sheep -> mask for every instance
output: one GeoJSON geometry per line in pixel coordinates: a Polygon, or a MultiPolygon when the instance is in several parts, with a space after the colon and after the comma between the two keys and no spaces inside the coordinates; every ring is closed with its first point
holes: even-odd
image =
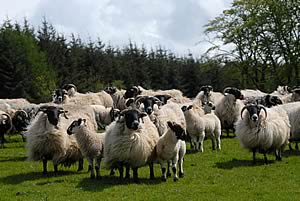
{"type": "Polygon", "coordinates": [[[96,174],[96,179],[100,179],[101,178],[100,173],[100,167],[101,159],[103,158],[104,140],[104,134],[99,134],[94,131],[87,128],[86,119],[82,119],[80,118],[77,120],[73,121],[71,125],[68,127],[67,132],[70,135],[74,134],[83,156],[87,158],[89,164],[90,176],[91,179],[95,178],[94,167],[94,158],[96,162],[95,166],[96,174]]]}
{"type": "Polygon", "coordinates": [[[223,94],[219,92],[215,92],[213,91],[213,87],[209,85],[205,85],[200,88],[200,92],[197,95],[193,100],[193,104],[196,104],[200,106],[205,102],[207,102],[209,101],[215,104],[223,97],[223,94]]]}
{"type": "Polygon", "coordinates": [[[292,102],[300,101],[300,88],[298,87],[292,90],[291,101],[292,102]]]}
{"type": "Polygon", "coordinates": [[[106,168],[112,169],[119,166],[120,174],[120,178],[124,177],[123,176],[123,171],[121,167],[123,165],[130,166],[133,170],[133,178],[135,182],[138,182],[138,168],[147,164],[149,164],[150,170],[150,179],[154,178],[153,164],[155,157],[155,147],[159,138],[159,135],[156,127],[150,120],[146,113],[144,113],[136,109],[125,109],[120,114],[120,119],[111,123],[106,129],[106,133],[104,143],[104,161],[106,168]]]}
{"type": "Polygon", "coordinates": [[[283,103],[286,103],[293,102],[292,97],[293,94],[291,93],[293,92],[291,88],[287,86],[278,86],[276,91],[273,92],[269,95],[277,96],[281,99],[283,103]]]}
{"type": "Polygon", "coordinates": [[[269,108],[277,105],[283,104],[282,100],[277,96],[271,95],[270,94],[260,97],[249,97],[244,100],[244,104],[246,104],[244,105],[252,103],[254,104],[256,103],[264,106],[269,108]]]}
{"type": "Polygon", "coordinates": [[[113,102],[114,108],[116,108],[120,110],[121,111],[127,108],[126,105],[126,101],[124,97],[124,95],[126,91],[124,90],[119,90],[115,87],[106,87],[108,88],[104,89],[105,92],[111,95],[113,102]]]}
{"type": "Polygon", "coordinates": [[[121,111],[112,107],[107,108],[101,105],[91,105],[95,113],[96,123],[97,121],[98,128],[104,128],[104,125],[108,125],[113,121],[114,121],[116,117],[117,117],[120,112],[121,111]]]}
{"type": "Polygon", "coordinates": [[[240,101],[244,99],[243,95],[239,89],[231,87],[228,87],[224,89],[224,96],[216,105],[215,113],[220,120],[221,122],[222,128],[226,130],[227,134],[227,137],[229,137],[229,130],[232,129],[234,130],[234,123],[238,120],[240,112],[244,105],[242,101],[240,101]]]}
{"type": "Polygon", "coordinates": [[[11,133],[19,133],[22,137],[23,142],[25,142],[25,138],[24,133],[25,132],[28,125],[29,125],[30,119],[30,118],[26,111],[22,110],[17,110],[12,117],[12,126],[11,133]]]}
{"type": "Polygon", "coordinates": [[[241,90],[241,92],[244,96],[244,98],[253,97],[259,97],[266,96],[267,94],[257,89],[256,90],[250,89],[245,89],[241,90]]]}
{"type": "MultiPolygon", "coordinates": [[[[78,145],[74,137],[75,136],[68,136],[66,132],[67,128],[66,125],[71,124],[62,120],[59,116],[63,114],[65,118],[70,121],[66,115],[66,111],[62,107],[50,106],[42,106],[39,110],[35,118],[27,128],[26,135],[27,138],[26,147],[28,151],[28,160],[38,161],[43,160],[43,174],[46,175],[47,173],[47,161],[52,159],[54,167],[54,172],[57,173],[59,164],[64,164],[65,166],[69,166],[79,160],[78,172],[83,169],[83,158],[78,145]]],[[[94,126],[89,126],[92,128],[94,126]]]]}
{"type": "Polygon", "coordinates": [[[202,108],[205,114],[207,114],[214,113],[215,107],[214,103],[213,103],[209,101],[208,102],[204,102],[202,106],[202,108]]]}
{"type": "Polygon", "coordinates": [[[4,148],[4,143],[5,139],[4,138],[4,134],[5,134],[10,131],[12,127],[12,123],[11,118],[7,113],[0,110],[0,147],[3,148],[4,148]]]}
{"type": "Polygon", "coordinates": [[[203,152],[203,144],[205,136],[209,136],[211,138],[212,142],[212,148],[214,151],[217,147],[217,150],[221,150],[221,139],[220,141],[221,133],[221,123],[217,116],[215,114],[211,114],[201,115],[199,106],[195,105],[189,105],[187,106],[182,106],[182,110],[184,114],[186,121],[186,128],[191,138],[192,143],[195,145],[195,149],[201,151],[199,152],[203,152]]]}
{"type": "Polygon", "coordinates": [[[166,161],[170,161],[171,159],[173,173],[174,175],[173,180],[176,181],[178,180],[177,171],[177,161],[179,164],[179,177],[183,177],[184,176],[183,165],[183,161],[186,151],[186,146],[185,142],[186,132],[185,128],[182,128],[181,125],[177,124],[178,123],[168,121],[167,123],[169,127],[169,128],[166,133],[163,134],[159,139],[157,143],[156,148],[157,161],[160,163],[162,172],[162,181],[166,181],[167,177],[166,170],[166,161]]]}
{"type": "Polygon", "coordinates": [[[264,159],[265,163],[268,163],[266,153],[272,150],[275,150],[275,156],[278,161],[282,160],[281,152],[288,143],[290,132],[290,128],[289,119],[287,113],[282,109],[278,107],[268,108],[266,109],[264,106],[255,104],[251,104],[244,106],[241,112],[241,118],[237,121],[235,126],[236,130],[236,134],[239,140],[240,140],[241,146],[252,151],[253,153],[253,162],[256,163],[256,150],[264,154],[264,159]],[[260,113],[263,109],[264,113],[260,113]]]}
{"type": "Polygon", "coordinates": [[[102,91],[95,93],[89,92],[84,94],[76,92],[74,96],[70,97],[68,96],[68,92],[64,89],[56,89],[53,94],[52,97],[52,102],[58,104],[68,104],[87,105],[102,105],[106,107],[113,107],[113,101],[110,95],[104,91],[102,91]]]}
{"type": "MultiPolygon", "coordinates": [[[[298,148],[298,144],[297,142],[300,141],[300,102],[291,102],[293,103],[289,103],[278,106],[279,107],[286,111],[289,118],[289,120],[291,127],[290,132],[291,130],[290,138],[290,142],[296,142],[296,148],[297,150],[298,148]]],[[[291,144],[289,144],[289,147],[291,151],[292,149],[291,144]]]]}
{"type": "Polygon", "coordinates": [[[13,109],[21,109],[26,105],[30,104],[31,103],[27,100],[23,98],[19,98],[15,99],[0,99],[0,103],[3,103],[1,104],[5,103],[9,105],[11,105],[9,106],[13,109]]]}
{"type": "Polygon", "coordinates": [[[77,87],[73,84],[66,84],[62,86],[62,89],[66,90],[68,96],[70,97],[74,97],[77,91],[77,87]]]}

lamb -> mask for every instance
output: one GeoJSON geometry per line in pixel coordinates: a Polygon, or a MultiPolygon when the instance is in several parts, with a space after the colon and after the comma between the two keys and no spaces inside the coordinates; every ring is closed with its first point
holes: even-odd
{"type": "Polygon", "coordinates": [[[188,106],[182,106],[181,110],[185,113],[184,114],[186,121],[186,128],[191,138],[192,143],[195,145],[195,149],[200,151],[203,152],[203,144],[205,136],[209,136],[212,140],[212,148],[214,151],[217,147],[217,150],[221,150],[221,139],[220,141],[221,133],[221,123],[217,116],[213,114],[199,115],[199,109],[201,112],[201,108],[197,108],[200,106],[194,105],[190,105],[188,106]]]}
{"type": "Polygon", "coordinates": [[[242,101],[240,101],[244,99],[243,95],[239,89],[231,87],[228,87],[224,89],[224,96],[216,105],[215,113],[220,120],[221,122],[222,128],[226,130],[227,134],[228,137],[229,135],[229,131],[230,129],[234,129],[234,123],[238,120],[240,112],[244,105],[242,101]]]}
{"type": "Polygon", "coordinates": [[[5,139],[4,138],[4,134],[5,134],[10,131],[12,127],[12,123],[11,118],[7,113],[0,110],[0,147],[2,148],[4,147],[4,143],[5,139]]]}
{"type": "Polygon", "coordinates": [[[142,113],[142,112],[136,109],[127,109],[122,111],[120,115],[120,119],[111,123],[106,129],[106,133],[104,143],[104,162],[106,167],[110,169],[114,168],[119,167],[120,173],[120,178],[122,178],[123,171],[122,170],[122,166],[125,165],[131,167],[133,170],[133,178],[136,183],[138,180],[138,168],[143,166],[149,163],[150,171],[150,179],[154,178],[153,164],[155,157],[155,147],[159,138],[159,135],[156,127],[150,120],[146,113],[142,113]]]}
{"type": "Polygon", "coordinates": [[[64,122],[59,117],[62,113],[67,120],[66,112],[63,108],[54,106],[42,106],[38,112],[35,118],[28,127],[26,133],[27,140],[26,147],[28,151],[28,159],[35,161],[43,160],[43,175],[47,174],[47,160],[53,160],[54,170],[57,174],[59,164],[64,164],[65,166],[69,166],[79,160],[78,172],[83,169],[83,158],[78,145],[74,137],[72,136],[68,136],[66,132],[66,126],[64,126],[64,122]]]}
{"type": "Polygon", "coordinates": [[[86,119],[82,119],[80,118],[77,120],[73,121],[71,125],[68,127],[67,132],[70,135],[74,134],[83,156],[87,158],[89,164],[90,176],[91,179],[95,178],[94,167],[94,158],[96,162],[95,166],[96,174],[96,179],[100,179],[101,178],[100,173],[100,167],[101,159],[103,158],[104,140],[104,134],[101,134],[97,133],[93,130],[91,130],[87,128],[86,119]]]}
{"type": "Polygon", "coordinates": [[[251,104],[244,106],[241,112],[241,118],[236,123],[236,134],[239,139],[242,146],[243,147],[252,151],[253,153],[253,162],[256,163],[256,150],[264,154],[264,159],[265,163],[268,163],[267,157],[266,155],[268,151],[275,150],[275,156],[278,161],[282,160],[281,152],[288,143],[290,132],[290,128],[289,119],[287,113],[282,109],[278,107],[268,108],[266,109],[264,106],[255,104],[251,104]],[[260,113],[263,109],[264,113],[260,113]]]}
{"type": "Polygon", "coordinates": [[[173,173],[174,175],[173,180],[176,181],[178,180],[177,171],[177,161],[179,164],[179,177],[183,177],[184,176],[183,167],[183,159],[185,155],[186,151],[186,146],[185,141],[186,133],[185,129],[180,126],[182,125],[176,124],[178,123],[168,121],[167,123],[169,127],[169,128],[166,133],[162,135],[159,139],[157,143],[156,148],[157,159],[161,166],[162,174],[162,181],[166,181],[167,177],[166,170],[166,161],[170,161],[171,159],[173,173]]]}
{"type": "Polygon", "coordinates": [[[115,109],[112,107],[107,108],[101,105],[91,105],[95,113],[95,116],[98,127],[99,130],[99,128],[103,128],[106,126],[104,125],[108,125],[113,121],[114,121],[116,117],[117,117],[121,110],[115,109]]]}

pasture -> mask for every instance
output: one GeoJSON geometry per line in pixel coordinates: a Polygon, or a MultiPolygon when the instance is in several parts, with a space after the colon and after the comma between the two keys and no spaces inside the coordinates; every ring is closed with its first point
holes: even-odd
{"type": "Polygon", "coordinates": [[[60,167],[58,175],[52,175],[53,168],[52,163],[48,163],[49,176],[42,176],[42,163],[26,161],[26,151],[20,136],[11,136],[10,138],[6,136],[7,142],[4,149],[0,149],[0,200],[6,201],[13,200],[57,200],[55,201],[81,200],[192,200],[299,200],[300,194],[300,152],[296,151],[289,153],[288,147],[284,153],[283,161],[280,162],[274,161],[274,155],[268,155],[268,159],[272,162],[266,166],[263,162],[263,155],[257,154],[258,164],[252,164],[252,153],[241,148],[239,142],[236,138],[222,138],[222,150],[219,152],[211,150],[211,140],[206,140],[204,146],[204,153],[195,153],[191,152],[188,144],[188,151],[184,163],[185,177],[174,183],[171,177],[165,183],[160,180],[161,172],[158,164],[155,165],[155,180],[149,180],[149,167],[139,168],[140,183],[136,184],[131,180],[126,180],[120,181],[117,176],[109,176],[109,171],[102,167],[101,173],[102,175],[102,180],[90,180],[87,171],[87,160],[84,164],[84,169],[81,173],[76,172],[77,167],[73,166],[69,168],[60,167]]]}

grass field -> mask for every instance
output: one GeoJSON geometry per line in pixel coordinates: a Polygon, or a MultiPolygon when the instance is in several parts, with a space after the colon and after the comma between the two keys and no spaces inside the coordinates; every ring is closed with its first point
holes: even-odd
{"type": "Polygon", "coordinates": [[[191,153],[189,149],[184,161],[185,177],[176,182],[169,178],[167,182],[160,182],[160,167],[155,164],[155,173],[156,179],[152,181],[148,180],[150,170],[146,167],[139,169],[140,184],[135,184],[131,180],[119,181],[117,177],[110,177],[108,170],[102,169],[101,173],[103,177],[102,180],[90,180],[87,171],[87,163],[85,160],[85,170],[77,174],[75,165],[69,169],[61,167],[58,175],[52,175],[53,167],[51,163],[48,164],[49,176],[42,176],[42,162],[26,162],[26,152],[24,148],[24,144],[19,136],[11,136],[6,144],[4,149],[0,149],[0,200],[6,201],[11,200],[61,200],[65,201],[72,200],[150,200],[259,200],[300,200],[300,153],[286,151],[282,162],[278,162],[274,161],[274,156],[269,156],[271,163],[267,165],[263,164],[263,155],[257,154],[258,161],[256,165],[252,165],[252,154],[246,150],[241,148],[237,139],[233,138],[226,138],[222,139],[222,151],[214,153],[211,149],[211,142],[207,140],[204,145],[205,153],[191,153]]]}

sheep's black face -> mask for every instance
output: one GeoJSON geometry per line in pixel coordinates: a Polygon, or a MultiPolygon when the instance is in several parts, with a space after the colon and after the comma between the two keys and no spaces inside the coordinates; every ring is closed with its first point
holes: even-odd
{"type": "Polygon", "coordinates": [[[182,106],[181,109],[183,112],[187,111],[191,109],[192,109],[193,105],[188,105],[190,106],[182,106]]]}
{"type": "Polygon", "coordinates": [[[69,127],[68,127],[67,131],[68,135],[72,135],[74,132],[74,130],[80,126],[82,122],[82,119],[80,118],[77,120],[73,121],[69,127]]]}
{"type": "Polygon", "coordinates": [[[187,135],[186,136],[186,131],[178,124],[177,124],[174,122],[167,122],[169,127],[170,127],[170,128],[175,134],[177,138],[177,139],[184,140],[185,140],[187,135]]]}
{"type": "Polygon", "coordinates": [[[139,87],[134,86],[132,87],[127,89],[124,95],[125,100],[126,99],[129,98],[133,98],[140,94],[142,92],[137,88],[139,87]]]}
{"type": "Polygon", "coordinates": [[[57,127],[57,125],[59,121],[59,115],[63,113],[64,113],[64,115],[67,120],[67,118],[65,114],[68,111],[64,111],[63,108],[59,108],[54,106],[44,106],[46,107],[42,107],[38,110],[41,111],[47,114],[48,121],[53,125],[57,127]]]}
{"type": "Polygon", "coordinates": [[[29,118],[28,114],[24,111],[22,110],[18,110],[20,111],[16,111],[16,112],[13,118],[12,117],[12,122],[14,126],[18,132],[25,131],[26,131],[26,128],[29,124],[29,118]]]}
{"type": "Polygon", "coordinates": [[[54,91],[53,98],[53,102],[57,104],[61,104],[65,99],[66,91],[63,89],[57,89],[54,91]]]}
{"type": "Polygon", "coordinates": [[[226,93],[234,95],[236,99],[240,99],[243,100],[244,98],[244,97],[240,90],[236,88],[232,87],[233,88],[229,88],[224,91],[224,93],[226,93]]]}
{"type": "Polygon", "coordinates": [[[208,85],[204,85],[206,86],[202,86],[200,89],[200,91],[203,91],[205,95],[207,95],[213,90],[212,86],[208,85]]]}
{"type": "Polygon", "coordinates": [[[267,112],[265,108],[261,105],[253,104],[249,104],[251,105],[247,105],[242,109],[241,113],[241,117],[242,117],[243,111],[246,109],[248,111],[250,119],[251,120],[254,122],[257,122],[259,118],[261,110],[262,110],[262,108],[267,116],[267,112]]]}
{"type": "Polygon", "coordinates": [[[156,95],[155,97],[159,99],[163,104],[167,104],[167,101],[172,97],[168,95],[156,95]]]}
{"type": "Polygon", "coordinates": [[[275,106],[280,104],[284,104],[283,103],[279,97],[277,96],[267,95],[265,98],[266,107],[270,107],[275,106]]]}
{"type": "Polygon", "coordinates": [[[137,129],[139,128],[140,120],[141,119],[145,116],[147,116],[147,114],[139,112],[140,111],[134,110],[129,110],[124,113],[125,122],[128,129],[138,130],[137,129]]]}
{"type": "Polygon", "coordinates": [[[104,90],[105,92],[111,95],[114,95],[112,94],[116,93],[117,90],[116,87],[106,87],[104,90]]]}

